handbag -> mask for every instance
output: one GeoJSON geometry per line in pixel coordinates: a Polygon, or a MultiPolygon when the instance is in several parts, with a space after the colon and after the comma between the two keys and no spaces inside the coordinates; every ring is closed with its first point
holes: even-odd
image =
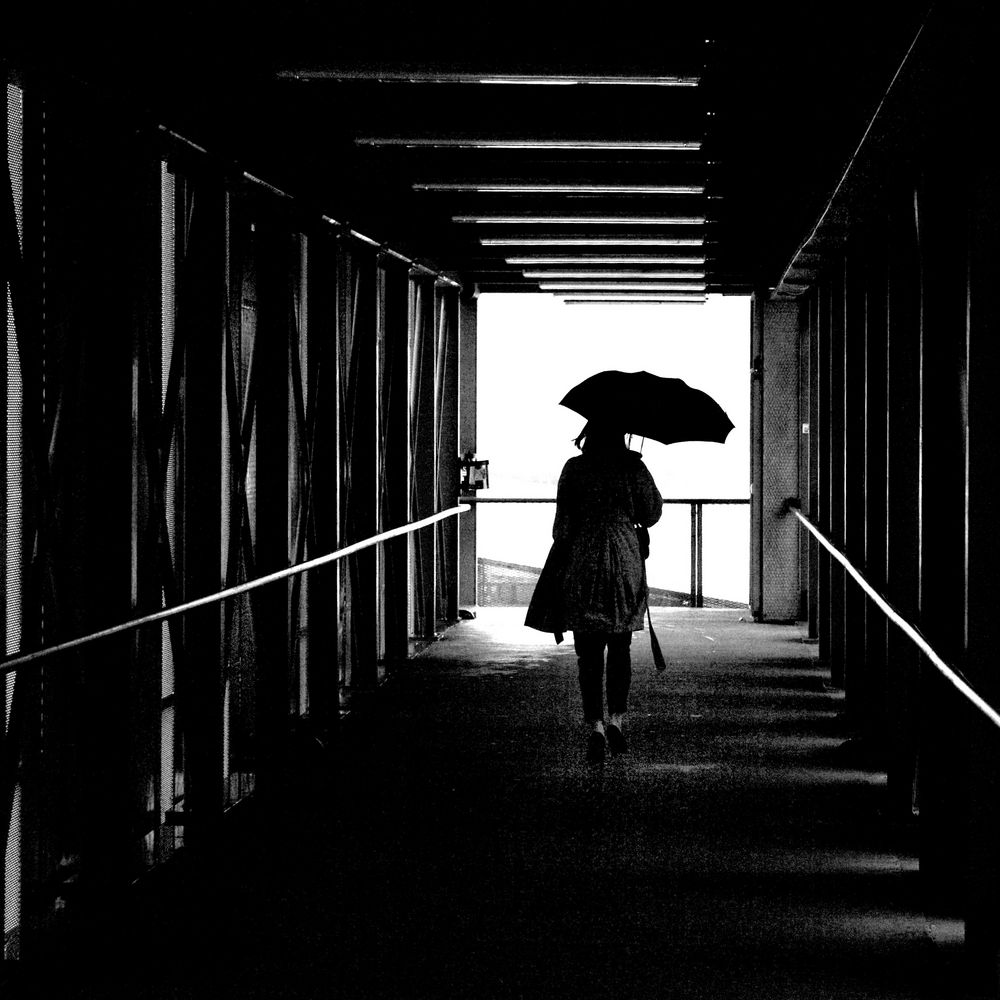
{"type": "Polygon", "coordinates": [[[644,560],[648,558],[650,550],[650,538],[648,528],[642,525],[634,525],[641,555],[644,560]]]}
{"type": "Polygon", "coordinates": [[[648,599],[647,595],[647,616],[650,638],[651,650],[655,667],[658,672],[663,672],[666,667],[666,662],[661,650],[660,645],[653,629],[648,599]]]}

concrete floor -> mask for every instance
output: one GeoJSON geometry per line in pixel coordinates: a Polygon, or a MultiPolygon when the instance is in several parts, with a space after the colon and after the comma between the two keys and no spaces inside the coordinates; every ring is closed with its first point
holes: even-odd
{"type": "Polygon", "coordinates": [[[76,971],[72,996],[209,997],[213,996],[512,1000],[516,998],[631,998],[956,1000],[962,925],[924,912],[919,899],[914,829],[889,822],[882,813],[886,776],[843,753],[842,695],[829,687],[801,627],[753,624],[735,610],[654,610],[654,623],[670,665],[663,675],[653,671],[646,634],[635,636],[630,756],[597,767],[585,765],[573,646],[522,628],[523,610],[487,610],[457,625],[401,671],[344,726],[340,747],[301,781],[310,804],[257,820],[256,834],[199,880],[179,878],[165,898],[138,916],[127,944],[132,961],[118,962],[121,943],[108,941],[108,962],[76,971]]]}

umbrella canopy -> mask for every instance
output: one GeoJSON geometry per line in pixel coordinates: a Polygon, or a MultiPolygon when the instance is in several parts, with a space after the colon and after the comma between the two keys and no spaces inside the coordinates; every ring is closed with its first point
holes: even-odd
{"type": "Polygon", "coordinates": [[[591,420],[601,420],[620,428],[623,432],[656,440],[665,444],[687,441],[709,441],[723,443],[734,426],[729,417],[714,399],[703,391],[689,386],[681,379],[658,376],[645,371],[631,372],[608,370],[589,377],[571,389],[559,403],[591,420]]]}

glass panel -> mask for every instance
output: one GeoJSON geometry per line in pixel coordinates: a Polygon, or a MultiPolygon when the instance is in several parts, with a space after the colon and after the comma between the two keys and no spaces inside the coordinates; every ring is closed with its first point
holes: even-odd
{"type": "MultiPolygon", "coordinates": [[[[5,588],[3,612],[3,651],[8,656],[20,651],[22,642],[24,529],[22,496],[24,485],[23,408],[23,383],[11,286],[5,283],[6,320],[5,343],[5,394],[3,399],[6,445],[3,474],[5,588]]],[[[3,960],[19,959],[19,931],[21,920],[21,785],[15,784],[2,871],[4,914],[3,960]]],[[[23,247],[23,91],[9,84],[6,91],[7,119],[7,152],[10,185],[19,243],[23,247]]],[[[3,704],[2,721],[5,732],[9,726],[16,680],[14,674],[7,674],[0,692],[3,704]]]]}
{"type": "MultiPolygon", "coordinates": [[[[156,861],[162,861],[169,857],[177,846],[177,828],[165,824],[165,814],[176,807],[178,793],[175,776],[180,764],[176,751],[177,733],[173,696],[175,689],[175,669],[172,631],[181,629],[179,621],[160,625],[160,730],[157,736],[159,740],[158,807],[159,816],[155,853],[156,861]]],[[[161,417],[166,413],[171,367],[175,362],[175,344],[177,225],[178,180],[163,162],[161,168],[161,204],[160,227],[161,253],[160,284],[160,357],[159,396],[161,417]]],[[[168,461],[163,486],[163,510],[171,565],[176,569],[178,548],[177,527],[177,501],[180,473],[177,449],[176,424],[169,445],[168,461]]],[[[167,589],[161,589],[161,605],[167,605],[167,589]]]]}
{"type": "MultiPolygon", "coordinates": [[[[23,386],[10,289],[8,285],[7,289],[6,376],[6,443],[5,484],[5,558],[6,574],[4,651],[7,656],[20,650],[23,589],[23,512],[22,505],[24,456],[22,431],[23,421],[23,386]]],[[[6,677],[9,710],[9,696],[12,690],[14,678],[12,674],[6,677]]]]}
{"type": "Polygon", "coordinates": [[[5,888],[4,895],[4,945],[3,958],[7,960],[18,958],[17,932],[21,921],[21,790],[19,783],[15,788],[4,862],[5,888]]]}
{"type": "MultiPolygon", "coordinates": [[[[5,502],[6,577],[4,650],[7,656],[17,652],[21,647],[23,530],[22,494],[23,490],[23,382],[14,317],[11,287],[6,286],[6,425],[5,502]]],[[[19,88],[7,85],[7,141],[10,181],[19,240],[23,245],[23,94],[19,88]]],[[[13,674],[6,678],[8,714],[13,684],[13,674]]]]}

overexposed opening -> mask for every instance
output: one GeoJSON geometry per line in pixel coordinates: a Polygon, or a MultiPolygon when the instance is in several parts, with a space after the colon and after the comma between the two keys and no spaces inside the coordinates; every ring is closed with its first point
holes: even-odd
{"type": "MultiPolygon", "coordinates": [[[[642,370],[682,379],[714,396],[736,425],[724,444],[692,442],[669,445],[633,439],[665,498],[749,498],[750,470],[750,297],[710,296],[704,305],[569,305],[544,294],[483,294],[478,301],[478,457],[489,460],[490,489],[481,491],[481,497],[553,498],[564,461],[578,453],[572,441],[586,421],[558,403],[571,386],[602,369],[642,370]]],[[[553,504],[480,504],[477,517],[477,549],[480,562],[480,604],[526,604],[532,568],[540,567],[550,544],[553,504]]],[[[734,506],[705,506],[703,517],[703,591],[705,599],[746,604],[749,598],[749,504],[734,506]]],[[[650,587],[685,595],[690,590],[691,512],[687,504],[667,504],[662,521],[653,528],[648,573],[650,587]]]]}

